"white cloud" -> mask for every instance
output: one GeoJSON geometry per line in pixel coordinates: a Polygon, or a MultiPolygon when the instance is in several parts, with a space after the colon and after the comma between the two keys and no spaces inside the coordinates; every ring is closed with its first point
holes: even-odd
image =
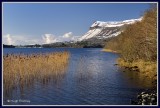
{"type": "Polygon", "coordinates": [[[73,33],[72,32],[68,32],[66,33],[65,33],[61,36],[56,36],[52,34],[44,34],[42,37],[44,43],[53,43],[58,42],[71,41],[77,40],[79,37],[80,36],[73,36],[73,33]]]}
{"type": "Polygon", "coordinates": [[[66,33],[65,33],[61,36],[56,36],[52,34],[47,33],[42,35],[41,37],[29,36],[30,35],[26,36],[18,35],[13,35],[7,34],[2,36],[3,42],[3,44],[12,45],[24,45],[39,44],[46,44],[58,42],[71,41],[75,41],[80,37],[78,36],[73,36],[73,33],[72,32],[68,32],[66,33]]]}
{"type": "Polygon", "coordinates": [[[72,32],[67,32],[69,33],[65,33],[62,37],[61,40],[64,41],[77,41],[77,39],[81,36],[74,36],[72,32]]]}
{"type": "Polygon", "coordinates": [[[74,36],[70,39],[73,41],[78,41],[78,39],[82,36],[74,36]]]}
{"type": "Polygon", "coordinates": [[[42,38],[45,44],[46,43],[47,44],[57,42],[57,40],[53,34],[44,34],[42,37],[42,38]]]}
{"type": "Polygon", "coordinates": [[[6,34],[8,35],[3,36],[3,42],[8,45],[11,45],[15,43],[13,39],[11,38],[10,34],[6,34]]]}
{"type": "Polygon", "coordinates": [[[14,35],[6,34],[8,35],[4,35],[2,36],[3,44],[12,45],[22,45],[37,44],[41,44],[42,42],[42,40],[38,38],[37,39],[30,36],[26,36],[14,35]]]}
{"type": "Polygon", "coordinates": [[[9,45],[13,44],[14,43],[11,38],[9,33],[8,35],[7,33],[7,41],[9,45]]]}
{"type": "Polygon", "coordinates": [[[72,38],[73,37],[73,33],[71,32],[67,32],[69,33],[66,33],[61,37],[66,38],[72,38]]]}

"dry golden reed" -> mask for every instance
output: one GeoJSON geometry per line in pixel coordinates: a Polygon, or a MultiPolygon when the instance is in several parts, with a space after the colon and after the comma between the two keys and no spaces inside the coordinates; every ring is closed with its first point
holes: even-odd
{"type": "Polygon", "coordinates": [[[123,59],[119,58],[117,61],[117,62],[120,66],[129,67],[133,67],[137,66],[140,72],[143,76],[146,76],[152,79],[153,77],[153,79],[157,79],[156,74],[157,76],[157,63],[155,62],[149,61],[145,61],[140,59],[131,63],[127,62],[126,63],[123,59]]]}
{"type": "Polygon", "coordinates": [[[13,54],[3,56],[3,83],[4,91],[9,91],[13,89],[18,87],[22,87],[28,85],[28,86],[32,84],[36,81],[46,82],[53,78],[57,77],[63,74],[64,74],[65,70],[68,65],[70,54],[69,52],[65,51],[63,52],[59,52],[47,53],[43,54],[41,53],[37,54],[23,55],[25,54],[15,55],[11,55],[13,54]]]}
{"type": "Polygon", "coordinates": [[[118,52],[113,50],[104,48],[103,50],[102,48],[102,51],[107,52],[118,53],[118,52]]]}

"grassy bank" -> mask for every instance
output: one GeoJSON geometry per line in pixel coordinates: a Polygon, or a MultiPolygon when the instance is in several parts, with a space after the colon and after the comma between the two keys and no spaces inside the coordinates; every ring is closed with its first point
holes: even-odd
{"type": "Polygon", "coordinates": [[[120,58],[117,60],[117,62],[118,64],[123,67],[126,67],[135,69],[135,66],[139,72],[143,75],[154,80],[158,79],[157,78],[157,63],[156,62],[152,62],[141,60],[142,59],[129,63],[131,62],[127,62],[120,58]]]}
{"type": "Polygon", "coordinates": [[[9,91],[18,87],[22,88],[26,85],[29,86],[36,82],[37,81],[44,83],[47,82],[55,77],[63,75],[68,64],[70,53],[68,52],[55,52],[53,53],[39,54],[23,55],[25,54],[15,55],[7,55],[3,56],[3,80],[4,90],[5,92],[9,91]]]}

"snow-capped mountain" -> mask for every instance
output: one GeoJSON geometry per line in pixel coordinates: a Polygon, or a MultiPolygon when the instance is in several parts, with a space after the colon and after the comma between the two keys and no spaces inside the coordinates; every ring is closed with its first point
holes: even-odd
{"type": "Polygon", "coordinates": [[[107,22],[97,21],[93,23],[90,27],[89,31],[83,35],[83,36],[78,39],[80,41],[89,40],[94,38],[95,39],[106,39],[110,37],[113,37],[118,35],[122,32],[124,27],[129,24],[132,24],[138,21],[141,21],[142,19],[142,17],[138,19],[133,19],[121,21],[111,21],[107,22]]]}

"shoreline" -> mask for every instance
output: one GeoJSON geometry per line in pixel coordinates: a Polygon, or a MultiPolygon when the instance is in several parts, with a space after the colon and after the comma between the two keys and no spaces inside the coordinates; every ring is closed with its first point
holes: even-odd
{"type": "Polygon", "coordinates": [[[154,85],[155,86],[149,89],[146,89],[141,92],[140,92],[136,95],[136,99],[131,99],[131,105],[157,105],[157,99],[158,101],[157,96],[157,87],[156,80],[154,85]]]}
{"type": "Polygon", "coordinates": [[[100,51],[107,52],[117,53],[119,52],[109,49],[103,49],[100,51]]]}
{"type": "Polygon", "coordinates": [[[140,60],[135,61],[131,63],[127,62],[120,58],[117,59],[117,64],[120,66],[126,68],[124,69],[128,69],[132,71],[140,72],[142,75],[147,77],[153,80],[153,81],[156,80],[157,80],[157,71],[156,73],[157,67],[157,63],[155,62],[147,62],[143,60],[140,59],[140,60]]]}
{"type": "Polygon", "coordinates": [[[151,79],[152,83],[152,87],[150,89],[146,89],[141,92],[139,92],[136,96],[135,95],[136,99],[131,99],[131,104],[134,105],[157,105],[157,74],[156,72],[154,73],[156,66],[155,68],[155,63],[153,62],[147,62],[139,60],[139,61],[131,63],[126,62],[123,60],[119,58],[118,60],[117,58],[117,63],[116,65],[123,67],[124,67],[125,70],[129,69],[130,70],[134,72],[141,73],[142,76],[147,78],[151,79]]]}

